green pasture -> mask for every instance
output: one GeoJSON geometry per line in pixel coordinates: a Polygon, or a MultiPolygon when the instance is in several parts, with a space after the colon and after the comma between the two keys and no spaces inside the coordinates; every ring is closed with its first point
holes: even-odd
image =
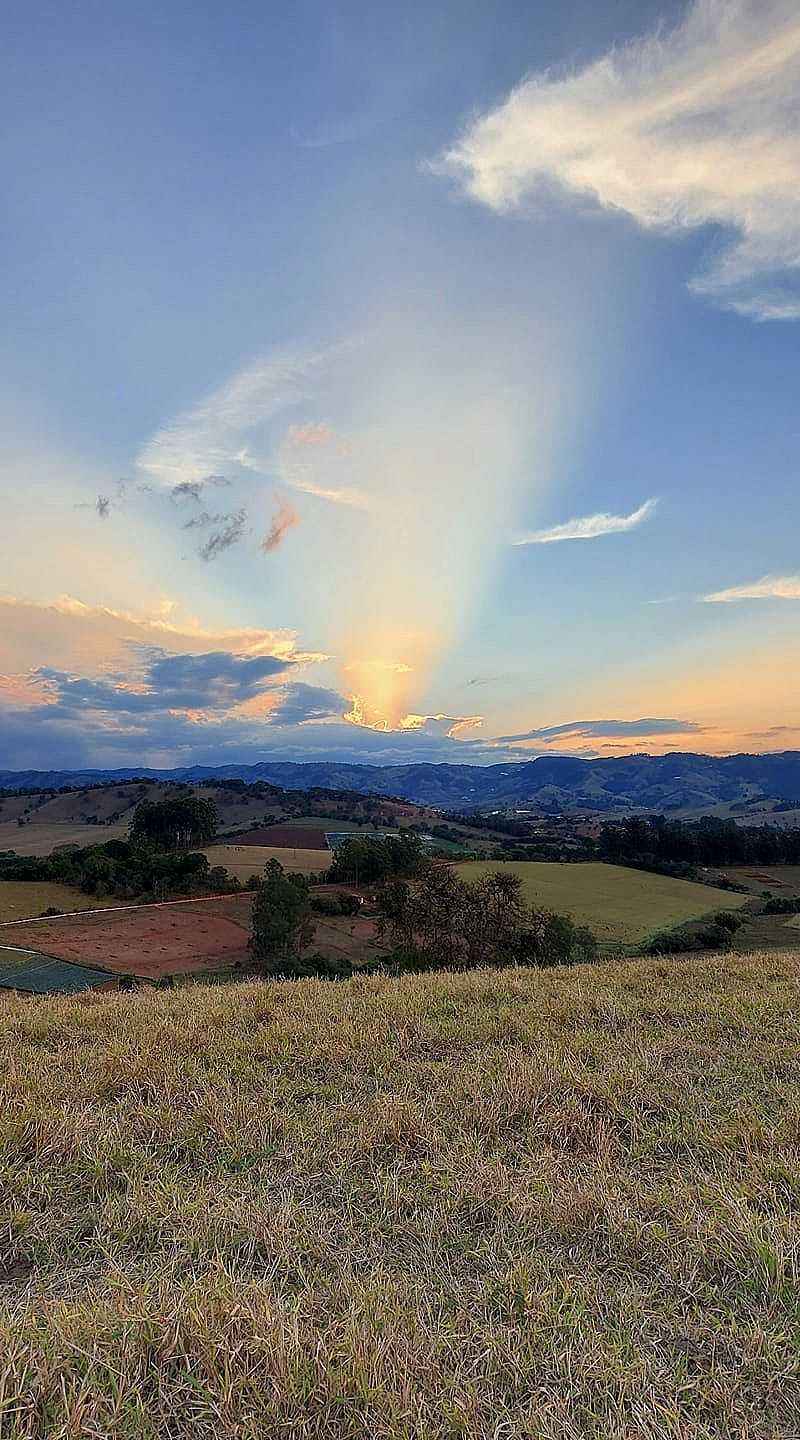
{"type": "Polygon", "coordinates": [[[458,874],[465,878],[478,878],[494,871],[509,871],[520,876],[528,902],[572,917],[576,923],[589,926],[603,946],[635,946],[654,933],[722,909],[729,910],[741,907],[749,897],[704,885],[605,863],[578,863],[494,861],[470,861],[458,866],[458,874]]]}

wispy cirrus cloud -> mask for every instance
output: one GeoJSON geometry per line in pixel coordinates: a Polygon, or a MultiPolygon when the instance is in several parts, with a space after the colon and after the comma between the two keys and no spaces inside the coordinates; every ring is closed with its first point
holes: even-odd
{"type": "Polygon", "coordinates": [[[630,531],[649,519],[657,507],[658,499],[649,499],[628,515],[616,515],[604,512],[573,519],[549,528],[522,533],[511,542],[517,546],[557,543],[565,541],[594,539],[605,535],[630,531]]]}
{"type": "Polygon", "coordinates": [[[767,576],[755,582],[742,584],[705,595],[700,598],[705,603],[732,603],[751,600],[800,600],[800,574],[785,576],[767,576]]]}
{"type": "Polygon", "coordinates": [[[294,353],[286,352],[253,362],[243,368],[198,404],[184,411],[158,431],[142,448],[137,459],[137,467],[163,487],[180,494],[195,495],[195,488],[221,479],[229,466],[242,463],[242,452],[246,453],[246,438],[268,423],[275,415],[306,397],[308,378],[327,357],[322,353],[294,353]]]}
{"type": "Polygon", "coordinates": [[[578,720],[554,726],[537,728],[521,733],[496,737],[499,743],[507,744],[536,741],[544,745],[566,737],[575,738],[645,737],[662,735],[702,733],[703,727],[692,721],[670,718],[650,718],[629,720],[608,719],[578,720]]]}
{"type": "Polygon", "coordinates": [[[558,191],[631,216],[643,229],[677,233],[713,223],[729,233],[704,270],[691,281],[693,291],[758,320],[800,319],[800,116],[796,102],[800,78],[800,14],[795,0],[695,0],[680,24],[616,48],[582,69],[571,73],[539,72],[524,80],[502,103],[475,121],[432,167],[455,178],[469,196],[499,213],[517,210],[535,196],[544,204],[558,191]]]}

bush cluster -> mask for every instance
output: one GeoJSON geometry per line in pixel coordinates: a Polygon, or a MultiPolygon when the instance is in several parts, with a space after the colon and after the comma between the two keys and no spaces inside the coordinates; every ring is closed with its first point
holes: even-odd
{"type": "Polygon", "coordinates": [[[773,897],[767,900],[763,908],[763,913],[769,915],[785,915],[800,914],[800,899],[787,897],[773,897]]]}
{"type": "Polygon", "coordinates": [[[336,895],[311,896],[311,910],[317,913],[332,917],[349,916],[357,914],[362,906],[359,897],[345,891],[341,891],[336,895]]]}
{"type": "Polygon", "coordinates": [[[645,954],[656,955],[677,954],[709,950],[725,951],[731,949],[732,935],[730,925],[709,921],[679,926],[667,931],[659,932],[652,937],[645,948],[645,954]]]}

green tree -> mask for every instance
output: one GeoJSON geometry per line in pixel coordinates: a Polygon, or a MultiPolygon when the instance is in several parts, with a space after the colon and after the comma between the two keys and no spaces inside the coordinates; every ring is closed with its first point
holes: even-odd
{"type": "Polygon", "coordinates": [[[255,895],[249,949],[254,962],[268,975],[297,978],[314,972],[302,961],[302,954],[313,938],[315,928],[312,920],[308,884],[303,876],[286,873],[278,861],[272,859],[266,865],[263,879],[255,895]]]}
{"type": "Polygon", "coordinates": [[[475,883],[466,883],[447,866],[429,866],[415,883],[393,880],[385,884],[379,896],[381,934],[388,935],[400,954],[404,968],[441,968],[465,970],[479,967],[525,965],[541,967],[594,959],[597,945],[590,931],[576,927],[571,919],[526,904],[519,878],[505,871],[487,875],[475,883]]]}
{"type": "Polygon", "coordinates": [[[331,880],[359,885],[369,885],[394,876],[415,876],[424,868],[426,860],[424,845],[419,836],[406,830],[397,836],[369,837],[357,835],[346,841],[338,848],[329,875],[331,880]]]}
{"type": "Polygon", "coordinates": [[[158,801],[143,801],[137,806],[130,826],[129,835],[131,843],[165,851],[183,849],[209,843],[213,840],[217,826],[217,812],[213,800],[192,795],[173,795],[158,801]]]}

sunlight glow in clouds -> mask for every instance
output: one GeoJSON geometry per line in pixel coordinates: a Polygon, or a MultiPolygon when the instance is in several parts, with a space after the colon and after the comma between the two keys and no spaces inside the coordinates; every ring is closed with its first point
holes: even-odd
{"type": "Polygon", "coordinates": [[[800,574],[782,577],[768,576],[756,582],[736,586],[703,596],[704,603],[731,603],[752,600],[774,599],[800,601],[800,574]]]}
{"type": "Polygon", "coordinates": [[[800,318],[800,113],[796,104],[800,80],[800,14],[795,0],[696,0],[678,28],[620,46],[577,73],[537,73],[519,85],[502,104],[473,123],[432,167],[455,177],[469,196],[500,213],[520,208],[528,198],[553,199],[554,187],[630,216],[646,230],[679,231],[715,223],[732,236],[692,282],[691,289],[743,314],[762,320],[800,318]]]}
{"type": "Polygon", "coordinates": [[[245,537],[245,515],[274,513],[262,551],[276,551],[289,526],[301,525],[295,545],[308,580],[303,594],[316,633],[331,634],[350,724],[377,729],[413,728],[416,718],[458,726],[465,717],[428,714],[426,689],[437,663],[466,623],[485,577],[500,555],[522,499],[536,498],[537,458],[558,425],[560,376],[553,357],[559,343],[544,322],[535,335],[521,316],[517,335],[510,333],[507,317],[486,318],[476,330],[474,315],[461,308],[443,316],[424,302],[416,309],[405,302],[373,320],[371,334],[356,343],[261,361],[239,373],[156,435],[142,450],[137,464],[165,488],[184,495],[223,472],[232,486],[230,512],[220,516],[192,515],[188,524],[217,521],[200,554],[208,559],[245,537]]]}

